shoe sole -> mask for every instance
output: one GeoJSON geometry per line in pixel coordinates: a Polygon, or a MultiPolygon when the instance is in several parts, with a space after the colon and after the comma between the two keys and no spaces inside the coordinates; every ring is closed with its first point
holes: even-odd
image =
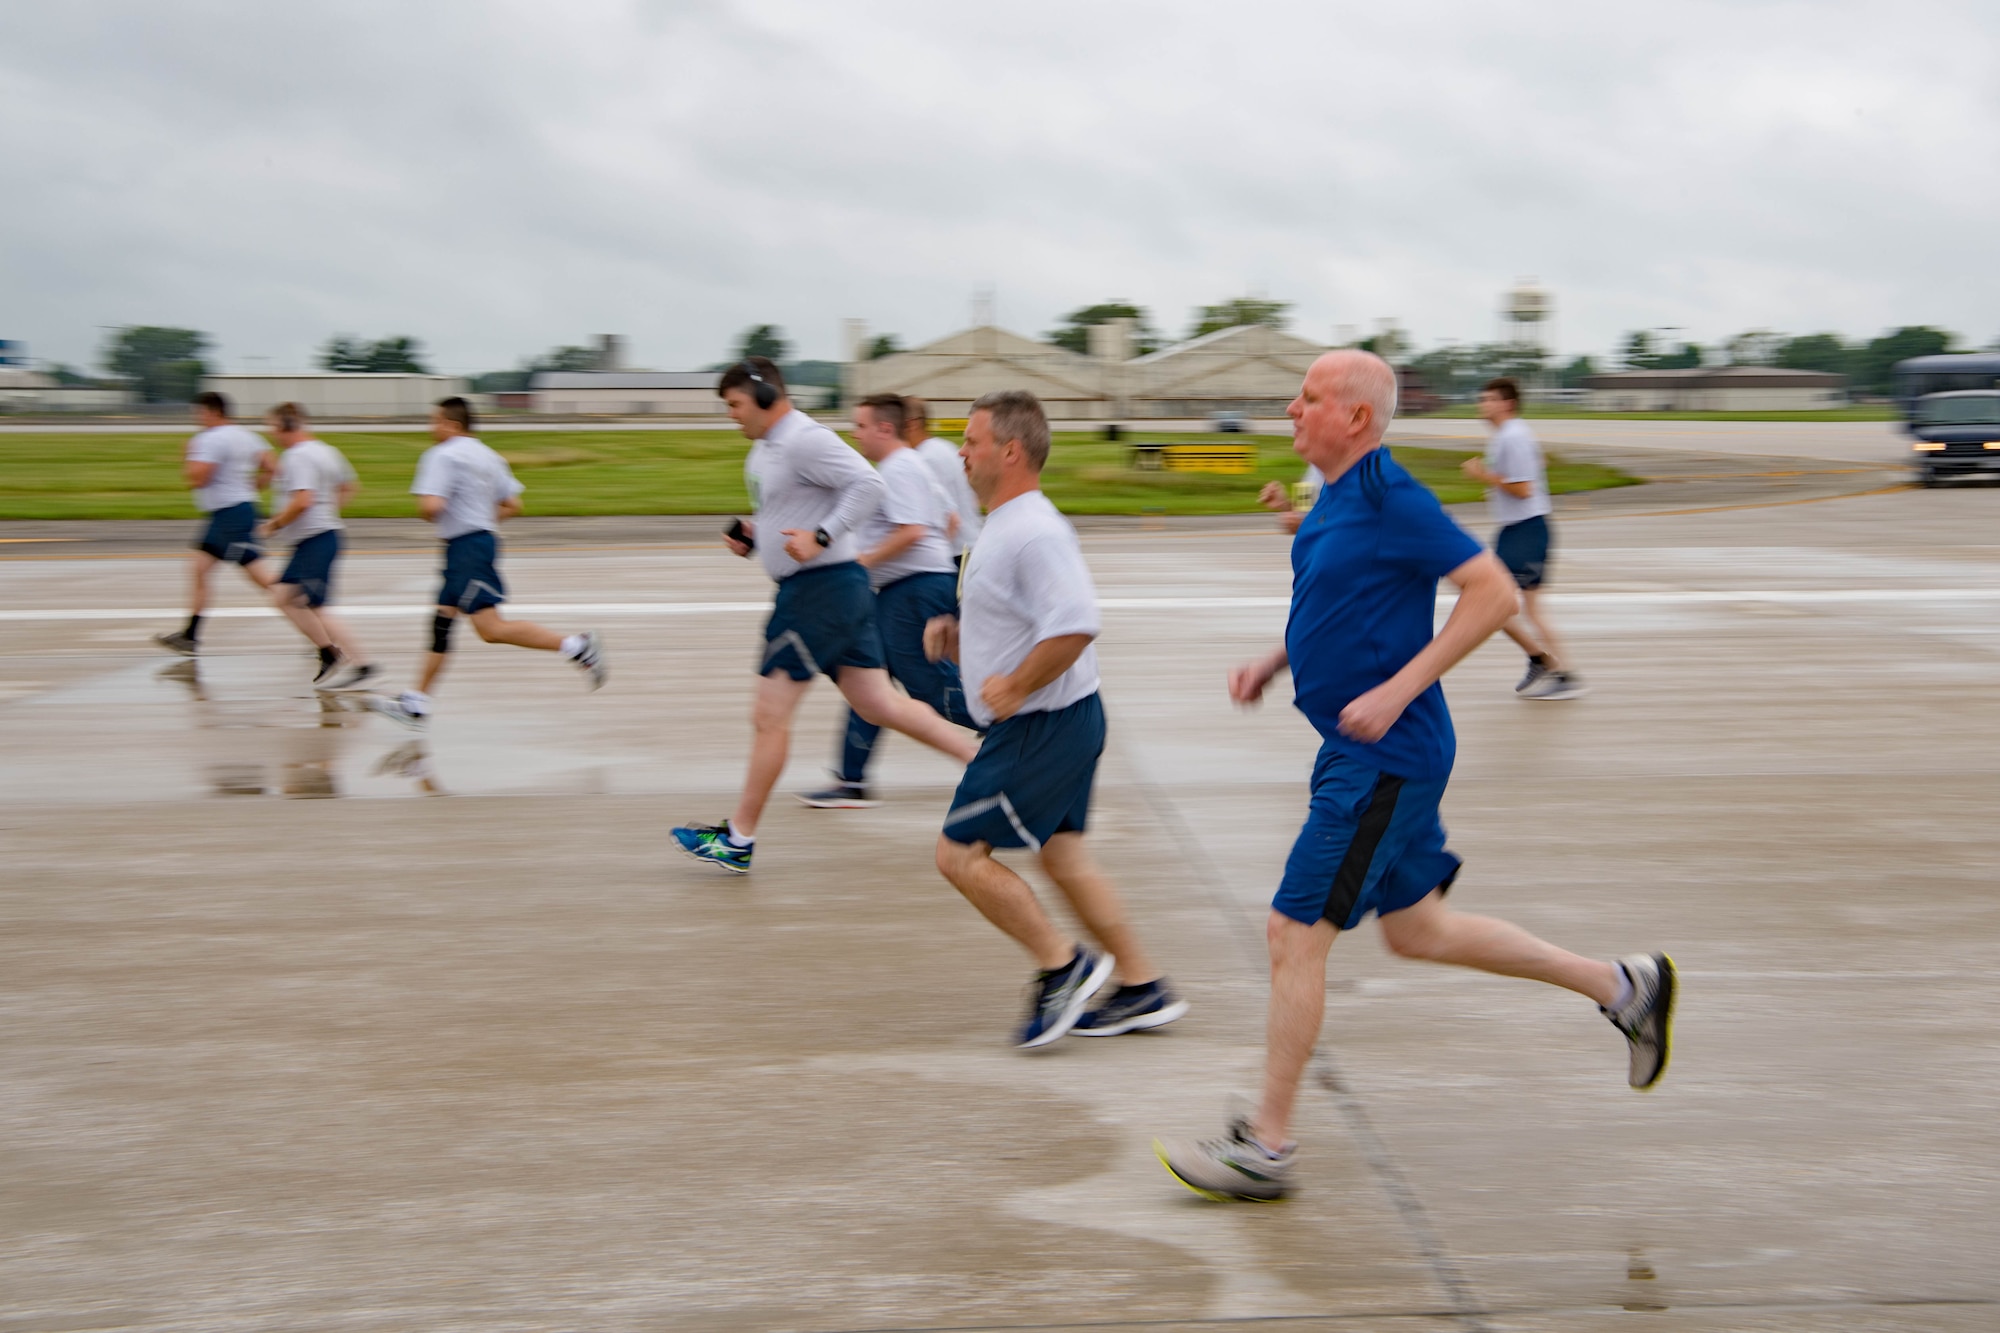
{"type": "Polygon", "coordinates": [[[1286,1196],[1282,1192],[1272,1196],[1263,1196],[1218,1192],[1193,1183],[1177,1171],[1169,1159],[1164,1146],[1159,1140],[1154,1140],[1153,1149],[1156,1157],[1167,1172],[1186,1189],[1208,1200],[1221,1203],[1234,1203],[1239,1202],[1263,1204],[1281,1203],[1286,1196]]]}
{"type": "Polygon", "coordinates": [[[728,873],[736,875],[747,875],[751,868],[747,866],[738,867],[710,856],[704,855],[688,848],[677,839],[671,839],[675,848],[685,856],[694,861],[721,869],[728,873]]]}
{"type": "Polygon", "coordinates": [[[1052,1043],[1071,1031],[1087,1003],[1109,980],[1115,965],[1115,958],[1107,953],[1100,953],[1091,976],[1073,993],[1062,1017],[1057,1024],[1030,1041],[1018,1044],[1020,1049],[1036,1049],[1052,1043]]]}
{"type": "Polygon", "coordinates": [[[1667,1071],[1671,1060],[1673,1020],[1678,991],[1676,966],[1670,956],[1662,954],[1660,958],[1660,983],[1665,1013],[1661,1026],[1661,1056],[1659,1065],[1646,1083],[1633,1086],[1640,1091],[1649,1091],[1658,1085],[1667,1071]]]}
{"type": "Polygon", "coordinates": [[[334,693],[345,692],[367,688],[374,679],[373,674],[369,676],[345,681],[337,681],[327,684],[315,684],[315,689],[321,692],[334,693]]]}
{"type": "Polygon", "coordinates": [[[1104,1028],[1074,1028],[1072,1034],[1082,1037],[1110,1037],[1134,1031],[1156,1029],[1177,1020],[1188,1012],[1189,1004],[1185,999],[1178,999],[1161,1010],[1137,1016],[1120,1024],[1104,1028]]]}
{"type": "Polygon", "coordinates": [[[809,808],[824,809],[873,809],[881,804],[880,800],[861,798],[838,798],[830,799],[818,798],[803,794],[798,794],[794,797],[803,805],[809,808]]]}
{"type": "Polygon", "coordinates": [[[177,645],[169,644],[156,638],[152,640],[156,647],[185,658],[192,658],[197,655],[198,649],[184,648],[177,645]]]}

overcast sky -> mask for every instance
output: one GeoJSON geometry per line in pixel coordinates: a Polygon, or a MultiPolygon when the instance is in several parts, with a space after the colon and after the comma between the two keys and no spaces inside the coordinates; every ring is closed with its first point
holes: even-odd
{"type": "Polygon", "coordinates": [[[1038,335],[1066,310],[1113,296],[1137,301],[1178,334],[1196,305],[1251,292],[1296,303],[1292,328],[1313,339],[1394,316],[1424,345],[1494,337],[1501,291],[1530,274],[1555,293],[1559,347],[1600,353],[1631,327],[1676,327],[1707,343],[1754,326],[1869,336],[1894,323],[1939,323],[1982,345],[2000,332],[1993,239],[2000,226],[2000,6],[1987,3],[1403,3],[1033,0],[977,5],[918,0],[403,0],[21,1],[0,10],[0,336],[28,340],[34,356],[95,365],[104,325],[160,322],[208,331],[226,369],[301,368],[330,333],[416,335],[442,369],[502,369],[549,346],[621,331],[637,364],[674,369],[717,361],[746,325],[777,322],[807,356],[837,356],[846,317],[915,344],[966,325],[975,291],[991,287],[1002,325],[1038,335]]]}

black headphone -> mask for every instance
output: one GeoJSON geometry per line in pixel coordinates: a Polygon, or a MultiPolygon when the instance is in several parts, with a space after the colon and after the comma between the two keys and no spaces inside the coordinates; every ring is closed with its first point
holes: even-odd
{"type": "Polygon", "coordinates": [[[753,398],[758,408],[768,410],[775,404],[779,396],[778,390],[764,378],[753,364],[747,358],[739,363],[739,367],[747,376],[753,386],[752,391],[753,398]]]}

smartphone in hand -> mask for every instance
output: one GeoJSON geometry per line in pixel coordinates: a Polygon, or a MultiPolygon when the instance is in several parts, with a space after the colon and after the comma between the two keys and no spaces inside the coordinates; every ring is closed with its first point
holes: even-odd
{"type": "Polygon", "coordinates": [[[753,550],[755,545],[754,538],[741,519],[736,517],[725,534],[731,539],[753,550]]]}

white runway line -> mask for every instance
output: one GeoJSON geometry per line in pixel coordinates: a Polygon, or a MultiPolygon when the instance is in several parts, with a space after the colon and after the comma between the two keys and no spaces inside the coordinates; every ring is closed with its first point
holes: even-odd
{"type": "MultiPolygon", "coordinates": [[[[1907,588],[1883,587],[1851,589],[1778,589],[1549,592],[1546,599],[1556,606],[1617,607],[1749,604],[1807,605],[1886,604],[1918,601],[1978,603],[2000,601],[2000,587],[1907,588]]],[[[668,617],[769,612],[770,602],[645,602],[505,603],[503,613],[524,616],[613,616],[668,617]]],[[[1100,597],[1099,608],[1108,611],[1262,610],[1289,608],[1290,597],[1268,596],[1100,597]]],[[[185,607],[151,608],[34,608],[0,609],[0,622],[154,620],[185,617],[185,607]]],[[[361,604],[333,605],[335,613],[358,619],[430,614],[433,604],[361,604]]],[[[203,613],[210,618],[274,618],[278,613],[269,607],[226,607],[203,613]]],[[[1441,610],[1455,603],[1455,595],[1441,595],[1437,601],[1441,610]]]]}

